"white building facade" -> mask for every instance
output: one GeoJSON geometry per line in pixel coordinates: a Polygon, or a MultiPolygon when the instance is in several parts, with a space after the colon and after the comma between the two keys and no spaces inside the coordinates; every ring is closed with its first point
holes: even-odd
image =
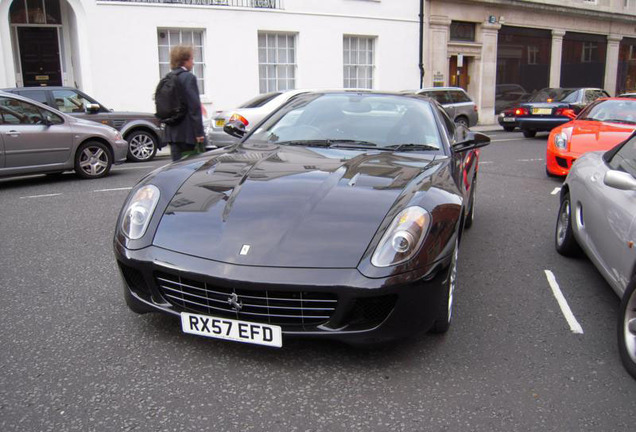
{"type": "Polygon", "coordinates": [[[154,111],[152,96],[161,75],[169,70],[169,48],[181,43],[195,46],[195,74],[199,80],[202,101],[207,109],[231,108],[260,93],[291,88],[332,88],[353,87],[395,90],[419,87],[420,74],[418,66],[420,39],[419,2],[411,0],[164,0],[126,1],[83,0],[0,0],[0,88],[17,86],[62,85],[78,87],[109,107],[129,110],[154,111]]]}

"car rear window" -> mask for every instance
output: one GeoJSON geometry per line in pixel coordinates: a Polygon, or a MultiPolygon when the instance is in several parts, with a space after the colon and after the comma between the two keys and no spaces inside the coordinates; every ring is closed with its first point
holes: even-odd
{"type": "Polygon", "coordinates": [[[273,92],[259,95],[240,105],[238,108],[255,108],[260,107],[267,103],[273,99],[281,94],[281,92],[273,92]]]}
{"type": "Polygon", "coordinates": [[[546,89],[541,90],[530,98],[530,102],[575,102],[577,89],[551,88],[546,89]]]}
{"type": "Polygon", "coordinates": [[[468,96],[467,94],[461,91],[455,90],[453,91],[449,91],[451,97],[454,103],[472,102],[472,101],[468,96]]]}

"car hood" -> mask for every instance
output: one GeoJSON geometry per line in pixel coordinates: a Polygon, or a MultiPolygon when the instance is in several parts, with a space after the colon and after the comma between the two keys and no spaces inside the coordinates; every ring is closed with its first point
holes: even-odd
{"type": "Polygon", "coordinates": [[[379,226],[406,186],[416,178],[423,182],[423,172],[437,171],[434,154],[400,153],[267,145],[259,147],[244,145],[210,158],[189,177],[176,193],[164,212],[153,241],[154,245],[182,253],[228,263],[258,266],[333,268],[356,268],[379,226]]]}
{"type": "Polygon", "coordinates": [[[572,132],[570,140],[570,152],[577,154],[582,154],[591,151],[609,150],[619,143],[628,138],[636,128],[636,125],[631,125],[615,123],[608,123],[596,121],[581,121],[576,121],[571,124],[572,132]]]}

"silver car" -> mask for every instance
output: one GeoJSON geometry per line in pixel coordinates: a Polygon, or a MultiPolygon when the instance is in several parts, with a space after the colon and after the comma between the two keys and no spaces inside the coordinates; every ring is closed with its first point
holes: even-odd
{"type": "Polygon", "coordinates": [[[470,127],[475,126],[478,122],[478,110],[476,105],[464,89],[457,87],[432,87],[413,91],[405,91],[402,93],[413,93],[429,97],[440,103],[449,116],[456,124],[460,124],[466,127],[470,127]]]}
{"type": "Polygon", "coordinates": [[[587,255],[622,301],[618,323],[618,341],[621,358],[628,372],[636,379],[636,171],[636,133],[626,141],[607,152],[589,152],[580,157],[573,165],[561,189],[561,202],[555,232],[555,245],[558,252],[567,256],[577,255],[581,250],[587,255]]]}
{"type": "Polygon", "coordinates": [[[0,91],[0,177],[39,173],[59,173],[69,170],[75,170],[76,174],[82,178],[99,178],[108,174],[113,164],[123,163],[126,159],[129,146],[116,129],[90,121],[75,118],[45,105],[24,97],[0,91]]]}
{"type": "Polygon", "coordinates": [[[223,131],[223,127],[231,120],[233,121],[237,120],[242,122],[246,126],[246,130],[250,130],[269,114],[289,100],[292,97],[298,94],[307,92],[309,90],[288,90],[261,94],[238,106],[236,109],[219,111],[205,125],[205,129],[208,147],[222,147],[230,145],[238,141],[239,139],[231,136],[223,131]]]}

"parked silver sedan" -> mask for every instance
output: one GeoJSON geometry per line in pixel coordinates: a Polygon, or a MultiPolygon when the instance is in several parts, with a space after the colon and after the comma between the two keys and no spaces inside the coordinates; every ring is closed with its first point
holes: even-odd
{"type": "Polygon", "coordinates": [[[627,371],[636,379],[636,157],[636,133],[608,152],[587,152],[574,163],[561,189],[561,203],[555,231],[555,245],[558,252],[567,256],[575,255],[582,250],[594,264],[612,288],[622,299],[618,322],[618,341],[621,358],[627,371]]]}
{"type": "Polygon", "coordinates": [[[90,121],[78,119],[24,97],[0,91],[0,177],[40,173],[59,173],[70,170],[75,170],[76,174],[82,178],[99,178],[108,174],[113,164],[123,163],[126,159],[129,146],[116,129],[90,121]]]}

